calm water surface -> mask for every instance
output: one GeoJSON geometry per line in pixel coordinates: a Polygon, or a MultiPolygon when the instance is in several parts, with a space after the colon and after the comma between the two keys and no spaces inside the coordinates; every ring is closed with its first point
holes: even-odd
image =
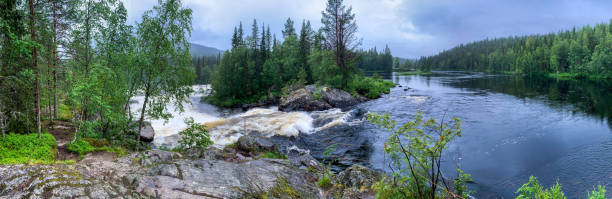
{"type": "MultiPolygon", "coordinates": [[[[599,84],[590,82],[546,80],[524,77],[487,75],[479,73],[449,72],[441,72],[433,76],[385,76],[403,87],[393,88],[391,93],[380,99],[361,104],[360,107],[372,112],[389,113],[400,123],[408,121],[414,113],[420,110],[430,117],[441,119],[444,114],[457,117],[462,120],[463,137],[459,138],[450,145],[444,157],[444,168],[447,177],[454,177],[457,164],[467,173],[472,175],[474,183],[470,185],[478,198],[515,198],[514,192],[534,174],[545,185],[550,186],[557,180],[562,184],[568,198],[582,198],[586,196],[586,192],[598,184],[608,185],[608,189],[612,188],[612,84],[599,84]]],[[[363,134],[370,137],[375,149],[371,157],[372,166],[379,169],[386,169],[383,145],[389,134],[370,124],[366,124],[363,134]]]]}

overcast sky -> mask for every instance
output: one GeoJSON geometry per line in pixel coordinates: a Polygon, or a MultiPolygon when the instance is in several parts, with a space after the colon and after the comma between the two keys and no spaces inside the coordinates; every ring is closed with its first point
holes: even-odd
{"type": "MultiPolygon", "coordinates": [[[[612,17],[612,1],[606,0],[441,0],[345,0],[345,4],[353,6],[359,28],[359,35],[363,40],[362,48],[370,48],[376,46],[380,49],[389,44],[394,56],[409,58],[432,55],[459,44],[489,38],[554,32],[590,24],[607,23],[612,17]]],[[[321,11],[325,8],[325,0],[183,0],[185,6],[193,10],[193,25],[192,42],[221,49],[229,49],[233,27],[242,21],[248,35],[254,17],[261,24],[262,22],[270,26],[272,32],[279,37],[285,21],[290,16],[295,22],[296,28],[299,32],[302,19],[310,20],[314,28],[320,28],[321,11]]],[[[142,13],[156,4],[158,0],[123,0],[128,11],[131,24],[139,21],[142,13]]]]}

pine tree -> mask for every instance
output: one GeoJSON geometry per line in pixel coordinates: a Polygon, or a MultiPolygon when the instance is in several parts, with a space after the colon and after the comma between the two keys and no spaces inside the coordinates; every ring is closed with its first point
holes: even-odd
{"type": "Polygon", "coordinates": [[[343,0],[328,0],[326,8],[322,13],[322,17],[321,22],[323,25],[322,29],[325,37],[325,41],[328,48],[333,50],[336,60],[336,65],[340,68],[342,76],[341,84],[343,88],[347,88],[350,76],[354,69],[354,65],[351,65],[353,57],[350,55],[360,43],[357,38],[357,26],[355,20],[355,15],[352,11],[352,7],[347,7],[343,4],[343,0]]]}
{"type": "Polygon", "coordinates": [[[294,22],[290,19],[292,18],[287,18],[287,19],[284,25],[284,30],[282,32],[284,40],[285,39],[288,37],[297,35],[294,27],[294,22]]]}

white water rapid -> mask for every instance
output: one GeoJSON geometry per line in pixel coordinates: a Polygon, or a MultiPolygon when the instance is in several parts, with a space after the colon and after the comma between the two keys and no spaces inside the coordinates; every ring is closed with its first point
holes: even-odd
{"type": "MultiPolygon", "coordinates": [[[[183,122],[188,118],[193,118],[195,122],[206,125],[209,130],[211,140],[214,142],[214,146],[219,147],[236,142],[239,137],[249,133],[256,132],[264,136],[270,137],[275,135],[290,136],[297,136],[301,133],[311,133],[344,123],[351,115],[347,112],[343,112],[339,109],[333,109],[325,111],[309,112],[284,112],[278,111],[277,107],[263,108],[254,108],[242,113],[237,114],[226,117],[221,117],[223,109],[199,101],[205,94],[210,87],[207,85],[192,87],[196,91],[190,98],[191,103],[183,103],[184,112],[177,111],[173,105],[169,104],[166,109],[174,116],[167,121],[161,120],[155,120],[148,118],[145,120],[150,121],[155,133],[155,138],[153,142],[154,146],[173,146],[178,139],[177,134],[188,126],[183,122]]],[[[131,99],[137,102],[129,105],[136,119],[140,113],[144,96],[137,96],[131,99]]]]}

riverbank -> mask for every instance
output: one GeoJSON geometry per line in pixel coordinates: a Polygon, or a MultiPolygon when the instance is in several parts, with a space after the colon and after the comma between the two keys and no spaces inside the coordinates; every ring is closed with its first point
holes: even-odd
{"type": "Polygon", "coordinates": [[[337,198],[372,198],[374,193],[368,188],[382,177],[380,173],[355,164],[345,170],[334,175],[325,182],[320,182],[327,171],[325,166],[312,157],[308,151],[292,147],[285,156],[270,156],[265,154],[274,154],[277,147],[266,137],[244,137],[236,145],[222,149],[212,148],[205,150],[190,150],[184,153],[180,153],[158,150],[150,150],[142,152],[134,152],[119,158],[102,158],[98,156],[88,155],[74,164],[52,164],[8,165],[0,166],[0,196],[13,197],[37,197],[48,198],[52,197],[69,198],[75,197],[90,198],[140,198],[144,197],[161,198],[326,198],[330,196],[337,198]]]}

